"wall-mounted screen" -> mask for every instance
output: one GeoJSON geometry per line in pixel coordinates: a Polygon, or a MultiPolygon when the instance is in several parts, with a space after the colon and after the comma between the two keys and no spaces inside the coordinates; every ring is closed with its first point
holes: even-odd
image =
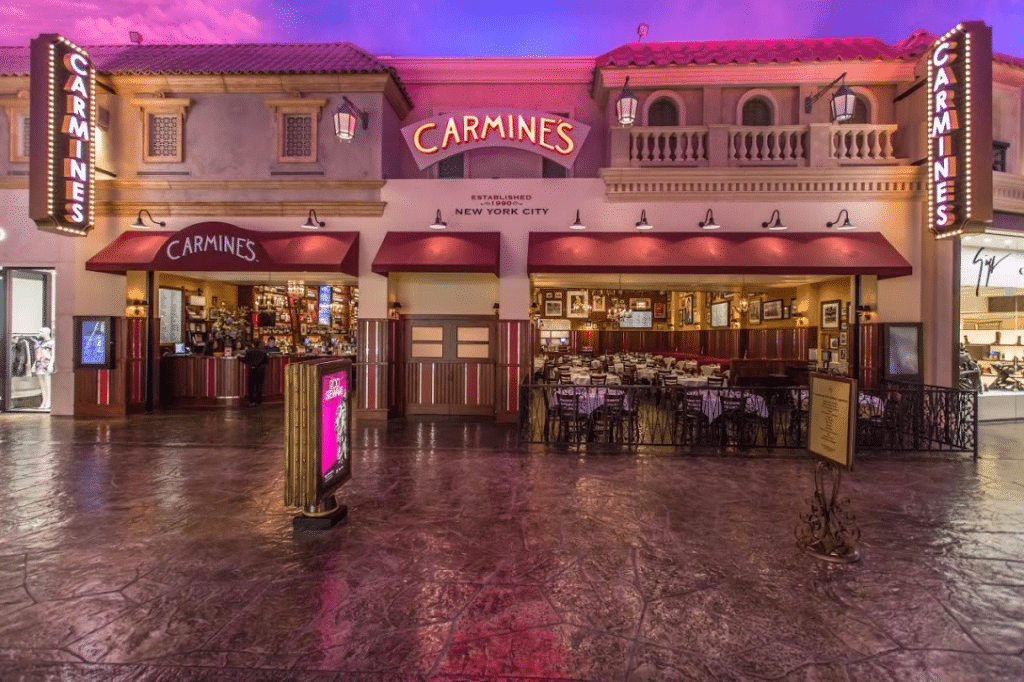
{"type": "Polygon", "coordinates": [[[922,336],[920,323],[889,323],[884,325],[883,342],[883,356],[886,379],[919,382],[923,381],[922,362],[922,336]]]}
{"type": "Polygon", "coordinates": [[[722,301],[711,305],[711,327],[729,327],[729,319],[730,301],[722,301]]]}
{"type": "Polygon", "coordinates": [[[74,316],[74,369],[111,369],[115,367],[115,335],[114,318],[107,316],[74,316]]]}
{"type": "Polygon", "coordinates": [[[622,328],[651,328],[653,323],[653,311],[632,310],[626,315],[619,319],[619,326],[622,328]]]}

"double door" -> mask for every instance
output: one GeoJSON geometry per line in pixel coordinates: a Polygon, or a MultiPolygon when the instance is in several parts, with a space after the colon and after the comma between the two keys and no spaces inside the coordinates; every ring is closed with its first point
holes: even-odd
{"type": "Polygon", "coordinates": [[[495,400],[496,320],[489,316],[406,316],[405,321],[405,349],[404,392],[406,414],[481,415],[494,415],[495,400]]]}

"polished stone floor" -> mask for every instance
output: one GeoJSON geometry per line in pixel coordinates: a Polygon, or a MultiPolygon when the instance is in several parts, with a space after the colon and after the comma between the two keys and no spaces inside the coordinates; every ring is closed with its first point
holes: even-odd
{"type": "Polygon", "coordinates": [[[485,422],[423,421],[356,428],[355,475],[338,496],[350,509],[348,521],[332,531],[294,536],[282,496],[281,407],[242,411],[182,411],[118,420],[72,420],[33,415],[0,415],[0,676],[3,682],[69,681],[170,682],[182,680],[368,682],[783,680],[1024,680],[1024,427],[1004,424],[982,425],[980,461],[964,456],[864,456],[842,484],[862,531],[862,562],[846,566],[823,563],[798,550],[793,533],[813,487],[811,461],[795,453],[713,457],[680,456],[658,449],[636,454],[516,449],[514,429],[485,422]]]}

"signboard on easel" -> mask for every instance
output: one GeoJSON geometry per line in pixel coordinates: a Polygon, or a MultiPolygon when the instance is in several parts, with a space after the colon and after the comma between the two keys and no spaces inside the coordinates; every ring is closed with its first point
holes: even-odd
{"type": "Polygon", "coordinates": [[[857,380],[850,378],[811,373],[810,378],[810,405],[808,419],[808,450],[814,455],[826,461],[840,466],[848,471],[852,468],[855,444],[857,411],[857,380]]]}

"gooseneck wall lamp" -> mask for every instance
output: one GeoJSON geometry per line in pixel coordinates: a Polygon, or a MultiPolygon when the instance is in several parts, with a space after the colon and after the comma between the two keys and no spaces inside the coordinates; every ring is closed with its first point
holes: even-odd
{"type": "Polygon", "coordinates": [[[343,96],[343,104],[338,109],[334,115],[335,134],[340,140],[347,141],[351,141],[354,137],[357,123],[357,119],[361,122],[362,130],[368,129],[369,113],[361,109],[353,103],[347,97],[343,96]]]}
{"type": "Polygon", "coordinates": [[[779,210],[775,209],[768,221],[762,223],[762,227],[768,230],[773,231],[786,230],[789,228],[781,222],[781,218],[779,210]]]}
{"type": "Polygon", "coordinates": [[[145,214],[152,225],[154,225],[161,227],[166,227],[166,221],[158,221],[154,219],[148,210],[143,209],[138,212],[137,218],[131,225],[130,227],[148,229],[151,225],[147,225],[143,220],[143,214],[145,214]]]}
{"type": "Polygon", "coordinates": [[[430,229],[439,230],[443,230],[447,228],[447,225],[445,221],[443,221],[440,209],[438,209],[433,223],[429,227],[430,229]]]}
{"type": "Polygon", "coordinates": [[[843,208],[840,212],[835,221],[830,221],[826,223],[826,228],[833,228],[839,230],[851,230],[856,229],[856,225],[852,224],[849,219],[849,215],[847,209],[843,208]],[[845,216],[844,223],[839,224],[839,220],[845,216]]]}
{"type": "Polygon", "coordinates": [[[637,230],[649,230],[653,229],[653,225],[647,222],[646,211],[642,210],[640,219],[635,225],[637,230]]]}
{"type": "Polygon", "coordinates": [[[301,227],[309,229],[315,229],[325,226],[325,222],[319,220],[317,215],[313,209],[310,209],[307,219],[301,226],[301,227]]]}
{"type": "Polygon", "coordinates": [[[832,121],[841,123],[849,121],[853,118],[856,101],[856,96],[845,84],[846,71],[829,84],[820,89],[816,94],[805,98],[805,113],[810,114],[814,104],[818,100],[831,88],[842,81],[842,85],[834,92],[830,104],[832,121]]]}
{"type": "Polygon", "coordinates": [[[628,88],[629,76],[627,76],[624,83],[623,88],[616,102],[616,111],[619,124],[623,126],[630,126],[635,122],[637,109],[638,105],[638,101],[633,92],[628,88]]]}
{"type": "Polygon", "coordinates": [[[713,210],[709,208],[703,221],[699,222],[698,225],[701,229],[710,230],[718,229],[722,226],[715,222],[712,211],[713,210]]]}
{"type": "Polygon", "coordinates": [[[569,229],[576,230],[583,230],[587,228],[581,221],[579,208],[578,210],[577,208],[575,220],[569,227],[569,229]]]}

